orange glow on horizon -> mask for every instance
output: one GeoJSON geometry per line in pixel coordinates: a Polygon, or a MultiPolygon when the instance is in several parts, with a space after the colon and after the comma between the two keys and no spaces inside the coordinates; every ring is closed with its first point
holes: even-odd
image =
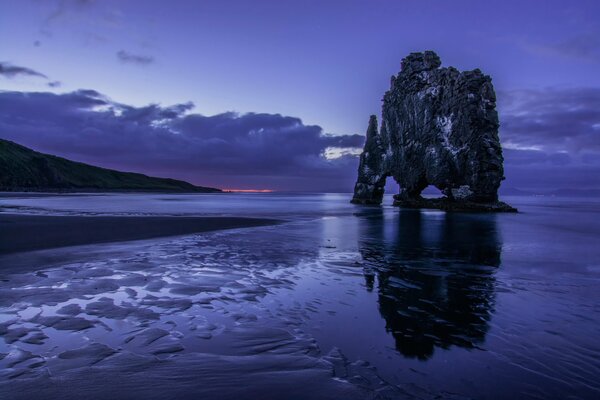
{"type": "Polygon", "coordinates": [[[275,191],[271,189],[270,189],[221,189],[225,192],[244,193],[270,193],[275,191]]]}

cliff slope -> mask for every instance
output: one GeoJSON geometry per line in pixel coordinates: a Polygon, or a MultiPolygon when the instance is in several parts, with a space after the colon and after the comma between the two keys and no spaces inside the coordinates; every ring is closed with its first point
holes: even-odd
{"type": "Polygon", "coordinates": [[[151,177],[137,173],[121,172],[72,161],[59,157],[40,153],[10,141],[0,139],[0,191],[143,191],[166,192],[220,192],[220,189],[195,186],[187,182],[172,179],[151,177]]]}

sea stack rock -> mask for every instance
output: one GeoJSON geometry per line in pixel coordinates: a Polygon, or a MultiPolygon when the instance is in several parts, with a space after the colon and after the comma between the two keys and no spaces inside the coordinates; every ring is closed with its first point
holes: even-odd
{"type": "Polygon", "coordinates": [[[384,192],[386,177],[383,166],[384,158],[384,153],[382,149],[380,137],[378,131],[376,115],[371,115],[366,135],[366,141],[363,151],[360,156],[360,161],[357,181],[354,190],[354,195],[353,202],[359,204],[381,204],[384,192]]]}
{"type": "Polygon", "coordinates": [[[390,90],[385,93],[383,100],[381,128],[378,133],[376,117],[371,115],[364,151],[361,155],[357,181],[352,202],[360,204],[381,204],[386,178],[391,175],[400,186],[400,193],[394,196],[394,205],[415,208],[438,208],[447,210],[494,211],[517,211],[508,205],[498,200],[498,189],[503,178],[503,156],[498,134],[499,123],[496,108],[496,98],[491,78],[478,69],[461,72],[452,67],[442,68],[440,58],[432,51],[413,53],[402,60],[400,74],[392,77],[390,90]],[[439,199],[424,199],[420,193],[429,185],[436,186],[445,196],[439,199]]]}

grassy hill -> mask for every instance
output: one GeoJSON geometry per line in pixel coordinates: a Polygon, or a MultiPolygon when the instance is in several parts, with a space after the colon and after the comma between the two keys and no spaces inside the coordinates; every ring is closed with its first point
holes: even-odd
{"type": "Polygon", "coordinates": [[[137,173],[121,172],[72,161],[59,157],[40,153],[10,141],[0,139],[0,191],[140,191],[171,192],[220,192],[219,189],[195,186],[187,182],[173,179],[151,177],[137,173]]]}

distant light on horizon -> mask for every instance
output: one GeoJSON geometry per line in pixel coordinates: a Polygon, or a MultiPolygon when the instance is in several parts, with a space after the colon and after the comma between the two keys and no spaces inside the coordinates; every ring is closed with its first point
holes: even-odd
{"type": "Polygon", "coordinates": [[[223,192],[242,193],[271,193],[276,191],[272,189],[223,189],[222,188],[223,192]]]}

